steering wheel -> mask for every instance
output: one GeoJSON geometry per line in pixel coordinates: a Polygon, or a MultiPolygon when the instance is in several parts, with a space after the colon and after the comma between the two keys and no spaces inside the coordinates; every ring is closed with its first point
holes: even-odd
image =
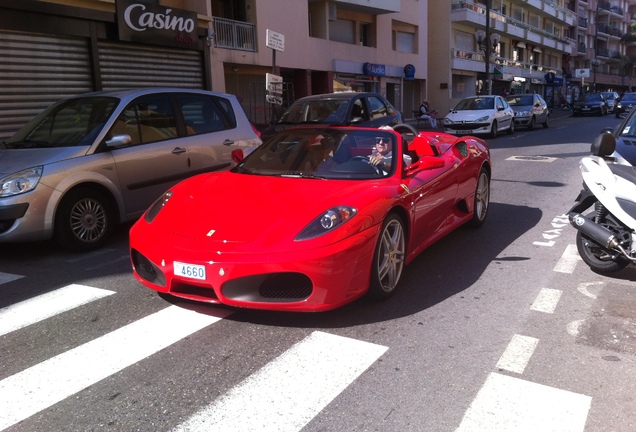
{"type": "Polygon", "coordinates": [[[419,133],[412,125],[401,123],[403,124],[397,124],[393,126],[392,125],[393,130],[401,134],[403,139],[404,140],[409,144],[419,133]],[[408,135],[411,134],[414,136],[408,138],[404,135],[408,135]]]}
{"type": "Polygon", "coordinates": [[[382,169],[379,165],[374,165],[370,163],[370,157],[368,156],[355,156],[351,158],[350,157],[349,161],[360,161],[364,162],[368,164],[375,169],[376,173],[381,176],[385,174],[384,173],[382,169]]]}

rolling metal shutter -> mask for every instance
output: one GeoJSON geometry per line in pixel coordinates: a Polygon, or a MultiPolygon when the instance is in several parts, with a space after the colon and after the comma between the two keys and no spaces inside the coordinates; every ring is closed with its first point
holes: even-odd
{"type": "Polygon", "coordinates": [[[202,53],[198,51],[168,49],[164,48],[151,48],[139,46],[106,42],[99,42],[99,59],[101,70],[102,85],[104,90],[144,87],[176,87],[204,89],[204,73],[202,53]]]}
{"type": "Polygon", "coordinates": [[[0,141],[5,140],[50,104],[60,99],[92,90],[92,82],[88,44],[86,39],[22,33],[2,31],[0,35],[0,56],[2,63],[0,70],[0,141]]]}

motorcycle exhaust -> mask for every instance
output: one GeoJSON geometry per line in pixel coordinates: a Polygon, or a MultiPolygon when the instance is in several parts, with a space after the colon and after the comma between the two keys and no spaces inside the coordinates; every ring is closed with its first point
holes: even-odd
{"type": "Polygon", "coordinates": [[[569,213],[569,220],[572,226],[594,242],[607,249],[619,250],[623,252],[624,255],[627,255],[620,246],[620,243],[614,233],[580,214],[581,213],[569,213]]]}

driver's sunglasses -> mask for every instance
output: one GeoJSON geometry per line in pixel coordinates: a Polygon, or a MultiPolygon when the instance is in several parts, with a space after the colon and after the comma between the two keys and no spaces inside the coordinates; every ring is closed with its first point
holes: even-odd
{"type": "Polygon", "coordinates": [[[386,139],[381,137],[377,137],[376,139],[375,137],[376,145],[380,144],[383,145],[387,145],[388,143],[388,138],[386,139]]]}

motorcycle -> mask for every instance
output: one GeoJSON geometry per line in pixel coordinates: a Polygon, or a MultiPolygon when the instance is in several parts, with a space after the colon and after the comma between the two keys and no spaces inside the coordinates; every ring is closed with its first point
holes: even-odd
{"type": "Polygon", "coordinates": [[[581,159],[580,166],[583,179],[583,188],[568,213],[570,224],[577,230],[576,241],[577,249],[583,261],[594,271],[600,273],[609,273],[619,271],[631,263],[636,263],[636,168],[615,152],[616,140],[612,133],[604,132],[596,138],[591,147],[591,155],[581,159]],[[583,216],[583,212],[592,207],[592,211],[583,216]]]}

